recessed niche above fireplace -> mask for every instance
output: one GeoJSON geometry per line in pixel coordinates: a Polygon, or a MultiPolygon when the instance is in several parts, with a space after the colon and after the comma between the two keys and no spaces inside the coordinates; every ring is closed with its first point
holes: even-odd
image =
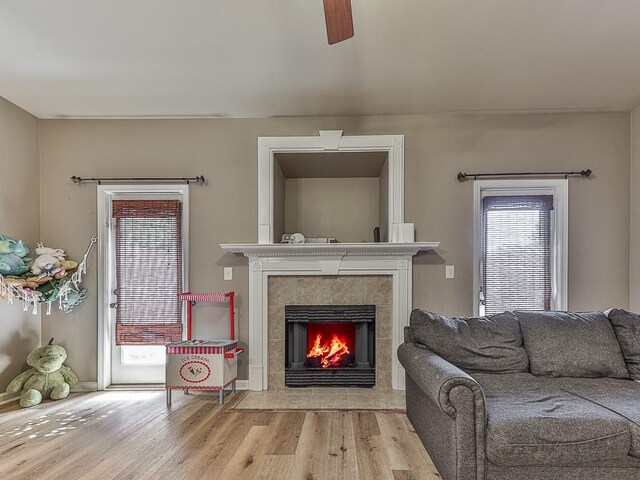
{"type": "Polygon", "coordinates": [[[274,157],[274,242],[278,242],[284,233],[300,232],[307,237],[331,237],[342,243],[374,242],[374,227],[380,228],[380,240],[385,243],[388,239],[388,152],[362,152],[277,153],[274,157]]]}
{"type": "Polygon", "coordinates": [[[285,387],[373,387],[375,383],[375,305],[287,305],[285,309],[286,337],[285,376],[285,387]]]}
{"type": "Polygon", "coordinates": [[[380,241],[394,243],[402,240],[395,229],[404,222],[404,137],[399,135],[344,136],[340,130],[319,132],[320,136],[304,137],[258,137],[258,244],[279,243],[282,233],[293,233],[285,229],[299,229],[308,236],[333,237],[344,243],[373,242],[373,227],[380,226],[380,241]],[[337,206],[328,199],[318,199],[324,191],[341,199],[337,206]],[[353,222],[341,222],[341,218],[351,218],[353,222]],[[330,210],[339,208],[337,214],[331,215],[330,210]],[[350,217],[344,215],[345,208],[349,211],[350,217]]]}

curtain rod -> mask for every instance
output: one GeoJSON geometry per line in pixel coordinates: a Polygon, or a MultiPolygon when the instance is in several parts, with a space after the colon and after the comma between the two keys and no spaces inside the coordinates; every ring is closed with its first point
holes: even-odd
{"type": "Polygon", "coordinates": [[[100,184],[103,182],[158,182],[179,181],[188,184],[194,183],[200,185],[204,185],[206,181],[204,176],[188,177],[133,177],[127,178],[123,177],[99,178],[83,178],[76,176],[72,176],[71,179],[75,184],[90,183],[96,183],[100,184]]]}
{"type": "Polygon", "coordinates": [[[490,177],[517,177],[540,176],[561,176],[565,178],[572,177],[580,177],[589,178],[593,170],[587,169],[580,171],[550,172],[524,172],[502,173],[474,173],[458,172],[457,177],[458,181],[463,182],[470,178],[476,179],[490,177]]]}

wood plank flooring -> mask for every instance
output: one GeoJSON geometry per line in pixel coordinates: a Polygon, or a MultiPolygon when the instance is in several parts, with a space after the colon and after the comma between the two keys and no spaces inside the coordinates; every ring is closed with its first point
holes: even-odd
{"type": "Polygon", "coordinates": [[[74,394],[63,402],[50,402],[28,409],[21,409],[14,403],[0,407],[0,478],[4,480],[55,479],[95,480],[102,479],[222,479],[335,480],[339,479],[394,480],[416,479],[431,480],[440,478],[404,413],[364,411],[274,411],[244,412],[233,409],[245,392],[229,398],[223,408],[217,405],[217,396],[209,393],[183,395],[175,392],[172,407],[165,406],[164,392],[145,391],[112,391],[86,394],[74,394]]]}

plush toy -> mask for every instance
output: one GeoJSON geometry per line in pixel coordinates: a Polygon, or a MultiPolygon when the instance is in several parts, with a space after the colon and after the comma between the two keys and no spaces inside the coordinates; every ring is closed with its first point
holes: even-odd
{"type": "Polygon", "coordinates": [[[0,235],[0,274],[5,275],[21,275],[30,269],[25,265],[32,260],[27,257],[29,253],[29,250],[22,240],[17,240],[4,236],[0,235]]]}
{"type": "Polygon", "coordinates": [[[78,383],[78,377],[70,368],[63,365],[67,357],[67,351],[61,346],[53,344],[54,340],[52,337],[48,345],[36,349],[28,355],[27,362],[32,368],[18,375],[7,387],[7,393],[16,393],[21,392],[20,407],[30,407],[39,404],[43,399],[50,398],[54,400],[64,399],[69,395],[70,387],[78,383]]]}
{"type": "Polygon", "coordinates": [[[11,238],[4,236],[0,235],[0,254],[7,254],[9,253],[14,254],[22,258],[26,257],[29,253],[29,250],[22,240],[15,240],[11,238]]]}
{"type": "Polygon", "coordinates": [[[86,297],[87,292],[86,288],[78,288],[80,289],[71,288],[65,297],[61,299],[61,303],[62,309],[65,313],[71,313],[86,297]]]}
{"type": "Polygon", "coordinates": [[[62,271],[62,262],[66,261],[66,255],[63,249],[55,249],[43,246],[42,244],[38,244],[35,253],[38,255],[31,266],[31,271],[34,275],[53,276],[62,271]]]}

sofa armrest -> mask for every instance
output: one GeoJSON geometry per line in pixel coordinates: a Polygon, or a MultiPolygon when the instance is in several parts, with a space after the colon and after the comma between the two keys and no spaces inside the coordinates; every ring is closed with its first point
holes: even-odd
{"type": "Polygon", "coordinates": [[[474,403],[474,410],[484,412],[484,397],[481,387],[472,377],[427,348],[419,347],[412,343],[403,343],[398,349],[398,357],[406,372],[428,397],[453,419],[455,419],[458,411],[462,406],[458,401],[468,397],[461,395],[462,389],[456,387],[463,387],[469,389],[473,397],[474,403]]]}
{"type": "Polygon", "coordinates": [[[406,372],[407,415],[444,480],[485,480],[485,430],[486,414],[484,394],[479,384],[470,376],[429,349],[412,343],[403,343],[398,350],[398,357],[406,372]]]}

